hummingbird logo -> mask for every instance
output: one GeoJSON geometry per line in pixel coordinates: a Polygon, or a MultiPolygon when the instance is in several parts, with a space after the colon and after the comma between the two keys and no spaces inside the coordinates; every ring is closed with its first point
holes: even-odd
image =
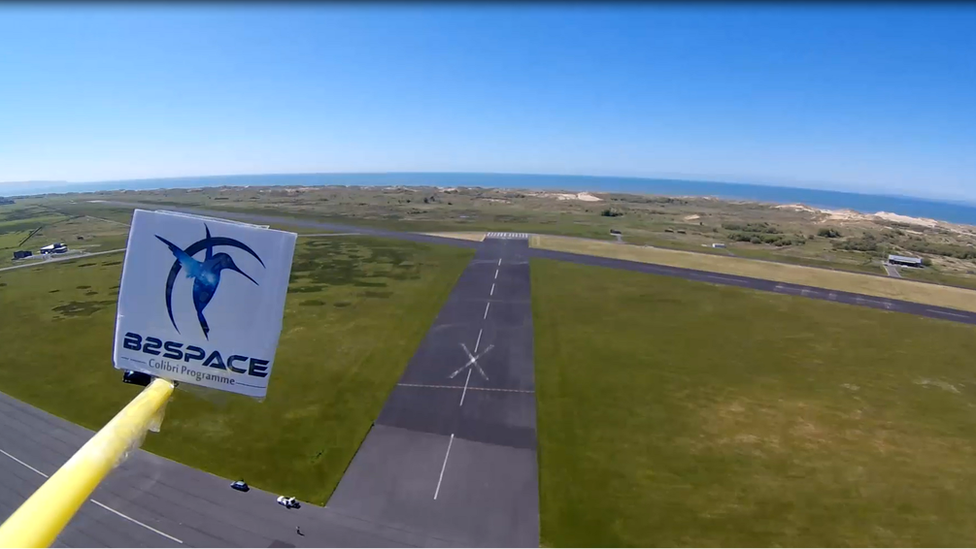
{"type": "Polygon", "coordinates": [[[169,317],[175,329],[179,332],[172,310],[172,294],[174,284],[181,269],[185,269],[187,278],[193,278],[192,297],[200,326],[207,340],[210,329],[203,312],[215,294],[220,282],[221,272],[227,270],[238,273],[257,285],[256,281],[238,267],[228,253],[213,253],[213,247],[220,246],[238,248],[250,254],[264,267],[263,261],[251,248],[237,240],[226,237],[213,237],[205,223],[206,237],[183,249],[157,234],[154,236],[166,245],[176,258],[167,278],[165,292],[166,304],[169,317]],[[192,257],[201,251],[205,251],[205,257],[202,262],[192,257]]]}

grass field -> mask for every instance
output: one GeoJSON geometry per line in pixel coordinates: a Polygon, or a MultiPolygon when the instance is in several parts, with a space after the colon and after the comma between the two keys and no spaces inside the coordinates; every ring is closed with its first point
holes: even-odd
{"type": "Polygon", "coordinates": [[[976,374],[970,366],[976,349],[976,327],[820,301],[546,260],[532,260],[532,279],[541,492],[541,530],[543,546],[969,546],[976,535],[976,374]]]}
{"type": "Polygon", "coordinates": [[[740,258],[616,244],[582,239],[548,236],[533,236],[532,247],[687,268],[718,273],[738,275],[784,282],[800,284],[828,289],[903,300],[976,312],[976,292],[971,290],[899,279],[768,262],[740,258]]]}
{"type": "Polygon", "coordinates": [[[16,204],[0,206],[0,268],[17,264],[12,260],[13,250],[32,250],[36,256],[40,248],[55,242],[63,242],[73,251],[97,252],[124,248],[129,228],[127,223],[132,214],[112,212],[95,207],[80,205],[51,199],[19,200],[16,204]],[[94,216],[104,212],[112,217],[104,218],[94,216]]]}
{"type": "MultiPolygon", "coordinates": [[[[281,337],[269,393],[264,402],[218,393],[203,394],[180,389],[169,405],[161,433],[148,436],[144,449],[229,478],[245,478],[252,485],[320,504],[326,501],[392,388],[473,253],[467,250],[358,237],[328,238],[301,238],[296,251],[281,337]]],[[[6,357],[0,364],[0,391],[94,430],[100,427],[136,393],[138,389],[121,383],[121,373],[111,367],[111,350],[122,256],[110,255],[0,273],[0,340],[6,357]]]]}

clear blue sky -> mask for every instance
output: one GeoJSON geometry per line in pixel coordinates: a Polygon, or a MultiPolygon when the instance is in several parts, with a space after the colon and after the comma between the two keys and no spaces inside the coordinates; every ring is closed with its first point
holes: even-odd
{"type": "Polygon", "coordinates": [[[369,171],[470,171],[688,177],[940,197],[976,198],[976,5],[841,5],[707,4],[535,5],[294,5],[277,7],[245,4],[127,6],[116,3],[71,6],[67,4],[0,6],[0,181],[47,180],[74,181],[223,174],[369,171]]]}

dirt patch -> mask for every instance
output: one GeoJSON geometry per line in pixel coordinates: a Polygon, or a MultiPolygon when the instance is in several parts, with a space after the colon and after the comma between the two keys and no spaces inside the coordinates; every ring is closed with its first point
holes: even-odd
{"type": "Polygon", "coordinates": [[[89,316],[107,307],[115,304],[115,301],[74,301],[52,308],[52,310],[65,317],[89,316]]]}
{"type": "Polygon", "coordinates": [[[923,379],[915,380],[915,383],[924,387],[934,387],[956,394],[960,394],[960,390],[953,384],[940,380],[923,379]]]}

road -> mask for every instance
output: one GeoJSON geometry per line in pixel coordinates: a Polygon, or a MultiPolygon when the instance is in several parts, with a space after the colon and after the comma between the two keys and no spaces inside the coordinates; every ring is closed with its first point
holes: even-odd
{"type": "MultiPolygon", "coordinates": [[[[596,266],[621,269],[665,276],[671,276],[715,284],[729,285],[763,291],[799,296],[916,315],[950,321],[976,325],[976,313],[967,311],[854,293],[828,290],[820,288],[789,283],[675,267],[539,249],[529,248],[527,252],[529,257],[552,259],[596,266]]],[[[483,243],[471,241],[381,229],[354,227],[345,225],[254,214],[208,210],[195,208],[181,208],[182,211],[255,223],[272,224],[285,224],[341,232],[358,232],[362,234],[404,240],[478,249],[483,243]]],[[[101,201],[108,204],[129,207],[157,208],[158,205],[113,201],[101,201]]]]}
{"type": "Polygon", "coordinates": [[[36,266],[41,266],[52,263],[88,258],[108,254],[124,252],[124,248],[90,253],[83,253],[61,256],[54,256],[41,260],[26,260],[30,262],[8,267],[0,268],[0,272],[36,266]]]}
{"type": "Polygon", "coordinates": [[[901,278],[900,272],[896,266],[887,264],[882,264],[888,276],[897,278],[901,278]]]}

